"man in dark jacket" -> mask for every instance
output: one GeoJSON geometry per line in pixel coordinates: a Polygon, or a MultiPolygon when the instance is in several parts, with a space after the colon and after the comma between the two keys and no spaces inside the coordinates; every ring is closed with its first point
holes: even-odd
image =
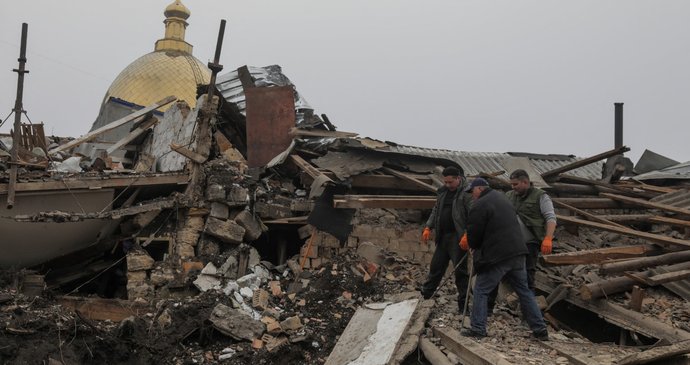
{"type": "MultiPolygon", "coordinates": [[[[464,191],[467,184],[460,170],[455,167],[446,167],[442,173],[444,180],[444,187],[439,189],[436,203],[426,224],[422,237],[422,243],[426,244],[431,239],[432,229],[436,246],[430,266],[428,278],[421,288],[421,292],[425,299],[430,299],[439,284],[448,266],[448,262],[452,261],[454,268],[463,257],[459,244],[460,239],[465,233],[467,215],[472,201],[470,194],[464,191]]],[[[460,313],[463,309],[469,280],[466,262],[459,265],[455,272],[455,282],[458,293],[458,302],[460,313]]]]}
{"type": "Polygon", "coordinates": [[[504,278],[512,286],[519,298],[523,316],[529,325],[534,336],[542,340],[549,339],[546,326],[533,294],[528,287],[525,260],[528,251],[522,239],[521,230],[512,205],[505,195],[490,188],[484,179],[476,178],[468,188],[475,200],[469,213],[467,223],[467,237],[469,246],[472,250],[474,270],[477,274],[474,290],[473,305],[471,315],[471,329],[462,331],[465,336],[486,337],[487,305],[488,296],[504,278]]]}

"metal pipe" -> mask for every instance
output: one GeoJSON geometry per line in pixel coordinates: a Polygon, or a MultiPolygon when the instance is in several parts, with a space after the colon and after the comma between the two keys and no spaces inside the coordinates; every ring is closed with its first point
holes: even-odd
{"type": "Polygon", "coordinates": [[[615,139],[614,148],[618,148],[623,146],[623,107],[624,103],[614,103],[615,109],[615,122],[614,139],[615,139]]]}
{"type": "Polygon", "coordinates": [[[215,84],[217,75],[224,67],[220,64],[219,64],[223,41],[226,22],[226,19],[221,19],[215,53],[213,62],[209,62],[208,65],[209,68],[212,72],[209,84],[207,97],[206,104],[210,105],[213,95],[215,88],[215,84]]]}
{"type": "Polygon", "coordinates": [[[14,110],[13,111],[15,115],[12,147],[11,151],[12,165],[10,171],[10,175],[7,200],[7,209],[12,209],[14,205],[17,179],[18,150],[21,138],[21,117],[23,110],[23,92],[24,74],[30,72],[25,70],[26,58],[26,48],[28,28],[28,23],[22,23],[21,48],[20,46],[19,68],[12,70],[18,74],[17,93],[14,110]]]}

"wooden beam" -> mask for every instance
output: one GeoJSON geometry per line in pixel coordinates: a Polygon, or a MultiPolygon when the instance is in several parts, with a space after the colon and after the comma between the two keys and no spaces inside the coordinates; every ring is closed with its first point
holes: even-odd
{"type": "Polygon", "coordinates": [[[89,298],[67,296],[57,297],[57,302],[64,307],[79,312],[87,318],[93,320],[110,320],[115,322],[119,322],[131,316],[141,316],[153,310],[150,306],[138,302],[115,299],[89,298]]]}
{"type": "Polygon", "coordinates": [[[580,160],[574,162],[566,165],[546,172],[541,175],[543,179],[547,180],[549,178],[554,177],[562,173],[597,162],[606,158],[621,154],[630,150],[631,149],[625,146],[621,146],[621,147],[593,156],[580,160]]]}
{"type": "Polygon", "coordinates": [[[665,246],[671,245],[678,246],[682,246],[690,248],[690,241],[673,238],[668,236],[639,231],[629,228],[624,228],[579,219],[572,217],[557,215],[557,219],[560,221],[598,229],[646,239],[665,246]]]}
{"type": "Polygon", "coordinates": [[[387,167],[383,167],[382,170],[387,173],[407,181],[414,184],[423,189],[437,194],[438,189],[431,185],[425,183],[417,179],[399,171],[387,167]]]}
{"type": "MultiPolygon", "coordinates": [[[[610,295],[629,290],[641,279],[647,279],[655,275],[651,269],[643,272],[636,274],[637,278],[635,279],[625,276],[621,276],[598,281],[593,283],[585,284],[580,287],[580,297],[586,300],[590,300],[610,295]]],[[[690,270],[690,262],[683,262],[681,263],[664,267],[663,268],[670,271],[690,270]]],[[[642,284],[646,284],[644,281],[642,284]]]]}
{"type": "MultiPolygon", "coordinates": [[[[571,291],[565,300],[569,303],[583,309],[587,310],[596,314],[607,322],[627,330],[633,331],[644,335],[653,338],[666,340],[670,342],[675,342],[690,339],[690,333],[681,329],[673,327],[647,315],[630,310],[619,305],[606,300],[585,301],[577,296],[571,291]]],[[[548,293],[553,291],[555,288],[552,280],[543,273],[537,272],[535,278],[535,284],[538,289],[548,293]]]]}
{"type": "Polygon", "coordinates": [[[638,276],[634,274],[630,274],[626,273],[626,277],[627,276],[644,284],[648,286],[655,286],[671,282],[682,280],[690,277],[690,270],[679,270],[651,276],[647,277],[638,276]]]}
{"type": "Polygon", "coordinates": [[[594,186],[599,188],[603,188],[604,192],[617,192],[621,194],[639,196],[637,197],[651,198],[658,195],[658,193],[635,192],[630,189],[625,188],[621,187],[616,184],[607,183],[600,181],[589,179],[571,175],[562,175],[558,177],[558,181],[569,182],[573,182],[578,184],[582,184],[590,186],[594,186]]]}
{"type": "Polygon", "coordinates": [[[159,122],[158,118],[152,116],[144,121],[136,128],[129,133],[129,134],[113,144],[106,150],[108,154],[112,154],[116,150],[125,145],[126,145],[140,135],[152,127],[159,122]]]}
{"type": "Polygon", "coordinates": [[[80,144],[88,141],[103,133],[123,125],[152,111],[168,104],[178,99],[174,96],[168,96],[168,97],[117,120],[90,132],[83,136],[51,150],[47,153],[50,155],[56,154],[58,152],[72,148],[80,144]]]}
{"type": "Polygon", "coordinates": [[[208,158],[208,156],[204,156],[185,147],[174,143],[170,143],[170,149],[182,155],[199,164],[203,164],[208,158]]]}
{"type": "Polygon", "coordinates": [[[346,195],[334,195],[334,208],[385,208],[408,209],[432,209],[436,201],[436,197],[426,196],[368,196],[346,195]]]}
{"type": "Polygon", "coordinates": [[[549,265],[569,265],[592,264],[596,264],[616,259],[635,257],[645,256],[650,253],[659,252],[659,247],[651,245],[640,245],[602,248],[583,251],[546,255],[542,256],[543,262],[549,265]]]}
{"type": "Polygon", "coordinates": [[[649,223],[653,215],[651,214],[602,214],[597,216],[604,219],[621,224],[628,224],[649,223]]]}
{"type": "Polygon", "coordinates": [[[655,361],[668,359],[674,357],[690,353],[690,340],[687,340],[679,342],[666,346],[659,346],[634,354],[622,359],[618,360],[617,365],[636,365],[647,364],[655,361]]]}
{"type": "Polygon", "coordinates": [[[581,215],[592,221],[593,221],[614,226],[617,226],[623,228],[627,228],[624,226],[619,224],[597,216],[584,211],[567,204],[560,201],[554,201],[553,203],[557,206],[571,210],[573,212],[581,215]]]}
{"type": "Polygon", "coordinates": [[[658,216],[654,216],[649,218],[649,221],[656,223],[663,224],[667,224],[673,226],[690,228],[690,221],[686,220],[667,217],[658,216]]]}
{"type": "Polygon", "coordinates": [[[310,163],[305,160],[299,155],[291,154],[289,157],[292,162],[299,168],[308,175],[315,181],[319,178],[325,179],[327,181],[331,183],[335,183],[329,178],[310,163]]]}
{"type": "Polygon", "coordinates": [[[607,198],[553,198],[552,201],[559,201],[580,209],[612,209],[631,208],[635,208],[639,209],[636,205],[624,204],[620,202],[607,198]]]}
{"type": "Polygon", "coordinates": [[[601,193],[600,195],[614,200],[653,209],[658,209],[680,214],[690,215],[690,210],[684,208],[666,204],[652,202],[647,200],[623,196],[614,194],[606,193],[601,193]]]}
{"type": "Polygon", "coordinates": [[[510,365],[512,363],[494,352],[486,348],[479,343],[467,337],[462,336],[457,330],[450,328],[445,328],[433,327],[434,337],[440,337],[442,344],[458,356],[462,364],[469,365],[510,365]]]}
{"type": "MultiPolygon", "coordinates": [[[[120,175],[103,178],[99,177],[95,178],[88,177],[72,178],[68,178],[61,181],[52,181],[30,182],[18,183],[16,187],[16,191],[37,191],[75,189],[89,189],[112,188],[132,186],[182,185],[187,183],[189,179],[189,175],[185,173],[181,174],[165,174],[149,176],[124,176],[120,175]]],[[[0,184],[0,194],[7,193],[7,184],[0,184]]]]}
{"type": "Polygon", "coordinates": [[[424,357],[433,365],[451,365],[453,364],[443,352],[427,338],[420,338],[419,342],[419,346],[420,350],[424,353],[424,357]]]}
{"type": "Polygon", "coordinates": [[[647,267],[651,267],[663,265],[673,264],[686,261],[690,261],[690,250],[686,251],[674,252],[656,256],[638,258],[618,262],[604,263],[600,266],[599,271],[600,274],[610,274],[639,269],[647,267]]]}
{"type": "Polygon", "coordinates": [[[337,131],[321,130],[309,130],[301,129],[294,127],[290,129],[289,134],[292,136],[297,136],[320,137],[343,138],[349,138],[358,136],[358,133],[337,131]]]}

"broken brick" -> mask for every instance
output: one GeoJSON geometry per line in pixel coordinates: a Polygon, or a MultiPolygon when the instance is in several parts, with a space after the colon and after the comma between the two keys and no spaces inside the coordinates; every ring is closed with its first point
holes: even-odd
{"type": "Polygon", "coordinates": [[[248,210],[242,210],[235,218],[235,222],[245,229],[244,240],[248,242],[254,241],[260,237],[263,232],[263,227],[259,220],[255,217],[248,210]]]}
{"type": "Polygon", "coordinates": [[[147,270],[153,268],[154,260],[144,251],[132,251],[127,254],[127,265],[128,271],[134,271],[147,270]]]}

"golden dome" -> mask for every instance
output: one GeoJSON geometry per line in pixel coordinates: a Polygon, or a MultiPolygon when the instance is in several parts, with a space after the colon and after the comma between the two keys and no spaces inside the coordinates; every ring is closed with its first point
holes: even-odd
{"type": "MultiPolygon", "coordinates": [[[[192,45],[184,41],[187,24],[185,21],[192,13],[178,0],[165,8],[165,36],[157,41],[153,52],[140,57],[125,68],[112,83],[105,96],[104,103],[113,97],[143,106],[147,106],[168,96],[173,95],[179,99],[185,101],[193,108],[196,104],[197,86],[210,83],[210,70],[200,61],[192,55],[192,45]]],[[[164,112],[172,103],[158,109],[164,112]]]]}
{"type": "MultiPolygon", "coordinates": [[[[196,106],[197,85],[209,84],[210,78],[210,71],[203,63],[190,54],[183,52],[167,52],[157,51],[145,55],[134,61],[121,72],[111,85],[107,92],[104,100],[107,101],[111,97],[117,98],[143,106],[148,106],[168,96],[173,95],[179,99],[185,101],[192,107],[196,106]]],[[[158,110],[165,110],[172,104],[168,104],[158,110]]]]}
{"type": "Polygon", "coordinates": [[[181,18],[186,20],[192,13],[179,1],[181,0],[177,0],[166,8],[164,14],[167,17],[176,17],[181,18]]]}

